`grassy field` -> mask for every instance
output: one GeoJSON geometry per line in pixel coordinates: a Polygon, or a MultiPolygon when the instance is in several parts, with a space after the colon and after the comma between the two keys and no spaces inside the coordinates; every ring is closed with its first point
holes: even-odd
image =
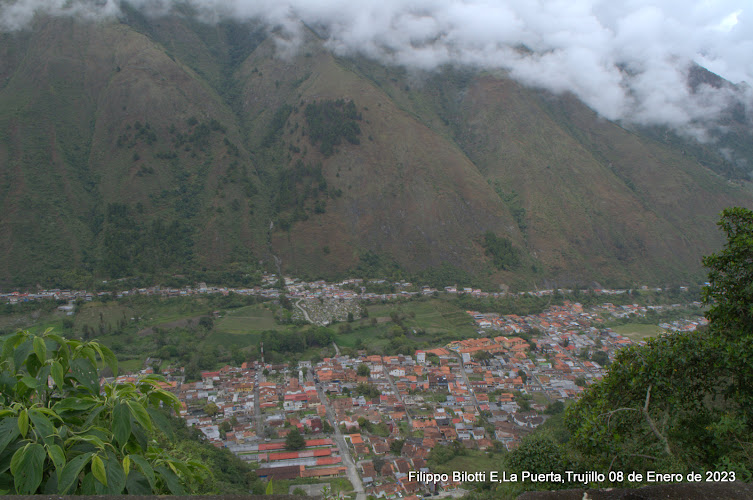
{"type": "Polygon", "coordinates": [[[407,315],[405,320],[408,325],[423,329],[428,333],[456,333],[461,337],[475,336],[475,329],[471,318],[461,309],[447,299],[441,298],[390,304],[383,304],[369,307],[370,317],[389,319],[391,313],[395,312],[407,315]]]}
{"type": "Polygon", "coordinates": [[[251,332],[260,332],[266,330],[271,330],[285,328],[277,323],[271,310],[270,310],[262,304],[255,305],[247,306],[224,313],[223,317],[216,322],[215,328],[219,332],[234,334],[245,334],[251,332]]]}
{"type": "Polygon", "coordinates": [[[338,335],[336,342],[341,346],[355,347],[358,340],[364,348],[378,351],[388,343],[392,328],[396,326],[391,320],[391,314],[396,313],[401,317],[403,323],[412,333],[408,335],[412,340],[438,346],[443,345],[452,340],[477,336],[471,318],[462,310],[448,300],[431,298],[426,300],[384,304],[368,305],[369,317],[353,322],[353,332],[338,335]],[[371,325],[374,318],[378,321],[376,325],[371,325]]]}
{"type": "Polygon", "coordinates": [[[657,336],[665,330],[656,325],[632,323],[628,323],[628,324],[612,327],[612,330],[619,334],[629,338],[634,341],[639,341],[649,337],[653,337],[657,336]]]}

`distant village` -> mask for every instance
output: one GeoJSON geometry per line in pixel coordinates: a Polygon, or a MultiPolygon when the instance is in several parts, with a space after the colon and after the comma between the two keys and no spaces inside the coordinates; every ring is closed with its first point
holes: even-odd
{"type": "MultiPolygon", "coordinates": [[[[162,297],[182,297],[215,294],[227,295],[232,293],[240,295],[276,299],[283,293],[292,299],[312,300],[317,299],[330,299],[376,301],[386,301],[417,296],[428,296],[437,294],[468,295],[479,298],[504,298],[512,295],[549,296],[557,294],[570,295],[575,290],[562,288],[515,292],[489,292],[474,288],[449,285],[439,289],[428,286],[420,286],[404,281],[391,283],[383,279],[372,279],[368,280],[353,278],[331,283],[321,280],[307,282],[299,279],[283,277],[284,289],[279,288],[282,279],[275,274],[263,274],[262,285],[249,288],[237,288],[222,286],[209,286],[204,282],[192,287],[174,288],[157,286],[127,289],[113,292],[107,291],[68,290],[54,289],[32,292],[10,291],[0,292],[0,302],[10,304],[46,300],[69,301],[73,302],[77,300],[91,301],[96,297],[121,298],[138,295],[162,297]],[[395,293],[376,293],[367,291],[368,285],[389,285],[395,288],[395,293]]],[[[595,288],[580,292],[606,296],[630,294],[634,289],[611,289],[595,288]]],[[[651,288],[643,285],[638,291],[665,292],[670,288],[651,288]]],[[[679,291],[687,291],[689,287],[679,286],[679,291]]]]}
{"type": "MultiPolygon", "coordinates": [[[[439,445],[458,445],[477,452],[515,450],[524,436],[543,424],[555,408],[561,409],[604,375],[605,367],[621,349],[634,342],[603,326],[605,313],[616,318],[629,314],[644,315],[650,308],[635,305],[618,307],[608,303],[585,310],[580,304],[567,301],[540,314],[525,316],[489,314],[467,311],[477,325],[480,337],[456,341],[411,355],[381,356],[359,351],[357,357],[338,355],[315,364],[304,360],[296,365],[253,362],[202,373],[202,381],[185,383],[181,366],[164,369],[165,387],[177,394],[182,406],[181,416],[216,446],[225,447],[244,460],[258,464],[257,474],[264,479],[280,479],[348,477],[357,492],[382,498],[412,498],[434,493],[459,493],[460,482],[423,482],[412,471],[429,472],[428,462],[431,451],[439,445]],[[286,451],[285,437],[296,429],[306,437],[304,450],[286,451]],[[536,338],[525,334],[538,329],[536,338]]],[[[705,325],[706,319],[688,320],[686,329],[705,325]]],[[[118,381],[136,380],[137,374],[118,377],[118,381]]],[[[159,365],[160,361],[149,359],[145,366],[159,365]]]]}

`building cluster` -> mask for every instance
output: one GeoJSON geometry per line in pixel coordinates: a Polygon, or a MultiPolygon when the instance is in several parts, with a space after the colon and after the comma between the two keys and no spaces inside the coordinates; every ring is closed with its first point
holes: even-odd
{"type": "Polygon", "coordinates": [[[624,310],[610,305],[584,311],[580,304],[567,302],[539,314],[526,316],[483,314],[469,310],[479,328],[497,335],[455,341],[432,349],[415,351],[414,355],[381,356],[359,351],[357,356],[337,356],[314,363],[304,360],[297,365],[252,363],[202,373],[201,381],[183,382],[182,369],[165,370],[168,382],[164,386],[178,396],[182,405],[181,415],[217,446],[226,447],[245,460],[258,463],[260,477],[279,479],[347,477],[361,482],[365,492],[378,498],[408,497],[457,488],[457,483],[421,483],[411,471],[430,471],[432,451],[443,446],[485,451],[517,448],[524,436],[544,423],[554,403],[577,399],[584,387],[603,376],[603,365],[631,341],[603,326],[602,312],[624,310]],[[296,429],[306,438],[304,448],[287,451],[285,438],[296,429]]]}
{"type": "MultiPolygon", "coordinates": [[[[426,296],[441,293],[456,295],[469,295],[479,298],[499,298],[509,296],[510,292],[488,292],[475,288],[450,285],[438,289],[427,286],[420,286],[406,281],[392,282],[381,279],[373,279],[367,280],[352,278],[330,283],[323,280],[307,281],[265,273],[262,277],[260,286],[248,287],[209,286],[205,283],[180,288],[155,286],[126,289],[113,292],[106,291],[92,292],[84,290],[69,290],[53,289],[34,292],[0,292],[0,302],[13,304],[23,302],[43,300],[91,300],[98,296],[110,296],[116,298],[138,295],[170,297],[195,296],[209,294],[229,294],[250,295],[273,299],[279,297],[282,292],[295,299],[359,300],[374,301],[392,300],[422,295],[426,296]],[[386,286],[395,291],[388,293],[378,293],[367,291],[371,286],[386,286]]],[[[549,296],[557,294],[570,295],[575,290],[559,288],[511,293],[512,295],[549,296]]],[[[631,293],[633,289],[595,289],[583,292],[598,295],[622,295],[631,293]]],[[[639,290],[659,292],[670,290],[659,288],[649,288],[644,286],[639,290]]],[[[680,286],[680,291],[688,291],[687,287],[680,286]]]]}

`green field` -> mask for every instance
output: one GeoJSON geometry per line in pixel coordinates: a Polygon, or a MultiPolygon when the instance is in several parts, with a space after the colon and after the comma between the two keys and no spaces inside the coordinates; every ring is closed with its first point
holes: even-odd
{"type": "Polygon", "coordinates": [[[665,331],[663,329],[656,325],[633,323],[626,324],[612,327],[612,330],[619,334],[629,338],[634,341],[639,341],[649,337],[655,337],[665,331]]]}
{"type": "MultiPolygon", "coordinates": [[[[274,306],[269,303],[251,303],[235,299],[134,297],[119,300],[97,301],[81,304],[74,315],[69,317],[55,310],[35,311],[1,317],[7,327],[14,324],[39,330],[49,327],[70,338],[96,339],[111,347],[122,362],[121,369],[130,371],[141,368],[146,357],[158,357],[169,363],[190,364],[203,370],[229,363],[238,363],[258,356],[258,346],[263,332],[271,330],[297,335],[316,327],[312,325],[281,324],[275,319],[274,306]]],[[[348,323],[335,323],[329,327],[336,333],[335,342],[342,348],[366,349],[372,353],[411,353],[416,349],[441,346],[452,340],[476,336],[471,318],[451,300],[443,298],[427,298],[381,304],[365,304],[370,316],[348,323]]],[[[331,355],[331,346],[307,346],[303,352],[289,353],[267,352],[268,359],[312,359],[331,355]]]]}
{"type": "Polygon", "coordinates": [[[472,320],[465,312],[452,302],[443,297],[382,304],[364,304],[369,313],[369,317],[358,320],[351,324],[353,331],[339,334],[336,341],[338,345],[346,347],[358,347],[378,353],[387,351],[397,326],[392,320],[391,315],[398,314],[401,322],[408,330],[406,337],[418,348],[425,348],[442,346],[452,340],[475,337],[476,333],[472,320]],[[376,325],[372,324],[373,319],[377,321],[376,325]]]}
{"type": "Polygon", "coordinates": [[[218,332],[237,334],[243,334],[251,332],[260,332],[266,330],[280,329],[285,327],[278,324],[275,319],[272,311],[262,304],[257,304],[225,312],[223,317],[217,321],[215,327],[218,332]]]}
{"type": "Polygon", "coordinates": [[[466,312],[448,300],[441,297],[441,299],[430,299],[400,303],[386,304],[369,307],[370,317],[384,318],[388,319],[394,310],[408,315],[406,321],[409,325],[424,329],[428,333],[455,333],[460,337],[466,338],[476,335],[472,320],[466,312]]]}

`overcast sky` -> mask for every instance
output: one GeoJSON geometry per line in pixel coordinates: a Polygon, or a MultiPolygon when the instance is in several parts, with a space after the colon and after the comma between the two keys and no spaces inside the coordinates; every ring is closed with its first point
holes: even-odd
{"type": "MultiPolygon", "coordinates": [[[[706,121],[724,107],[730,92],[705,90],[692,94],[684,83],[688,65],[695,62],[735,83],[746,81],[753,85],[753,0],[344,0],[184,0],[196,6],[207,23],[220,18],[260,18],[283,34],[286,40],[279,40],[281,49],[293,50],[303,22],[327,36],[327,45],[340,55],[359,53],[390,63],[427,71],[449,63],[508,70],[513,77],[529,85],[543,87],[557,92],[571,91],[605,117],[692,130],[692,122],[706,121]]],[[[9,30],[24,28],[36,11],[91,17],[114,16],[118,14],[118,1],[101,0],[95,9],[93,0],[0,0],[0,27],[9,30]]],[[[172,0],[135,0],[131,2],[155,14],[170,8],[172,0]]],[[[748,110],[753,109],[752,92],[748,92],[748,110]]]]}

